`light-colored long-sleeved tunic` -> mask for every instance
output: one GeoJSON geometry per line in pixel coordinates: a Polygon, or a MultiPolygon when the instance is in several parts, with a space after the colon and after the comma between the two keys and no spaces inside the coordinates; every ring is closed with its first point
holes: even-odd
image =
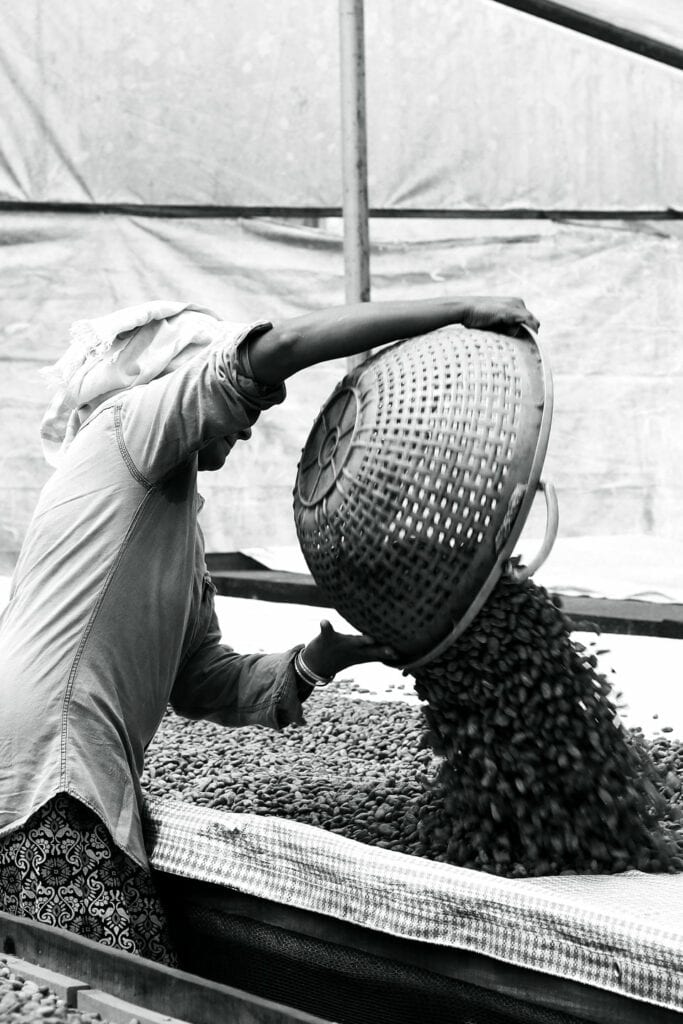
{"type": "MultiPolygon", "coordinates": [[[[168,375],[109,398],[83,425],[41,494],[18,561],[7,606],[0,621],[0,834],[9,832],[58,792],[67,792],[93,809],[102,818],[115,842],[140,865],[147,865],[140,818],[140,779],[144,754],[170,701],[179,713],[228,725],[258,724],[275,727],[301,718],[291,651],[275,655],[240,655],[221,644],[198,519],[197,450],[215,437],[244,438],[262,410],[284,399],[284,387],[263,388],[245,373],[238,345],[254,326],[224,325],[226,343],[168,375]]],[[[144,329],[164,330],[164,322],[144,329]]]]}

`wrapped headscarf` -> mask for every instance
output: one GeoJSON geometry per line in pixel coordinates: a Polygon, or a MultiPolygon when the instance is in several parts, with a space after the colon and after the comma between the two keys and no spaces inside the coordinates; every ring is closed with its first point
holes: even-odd
{"type": "Polygon", "coordinates": [[[69,348],[55,364],[41,370],[41,374],[56,391],[42,420],[40,432],[44,456],[50,465],[57,466],[60,458],[86,420],[104,400],[119,391],[149,382],[172,371],[213,343],[222,341],[228,334],[234,337],[235,324],[223,322],[209,309],[188,303],[160,300],[137,305],[95,319],[78,321],[71,326],[69,348]]]}

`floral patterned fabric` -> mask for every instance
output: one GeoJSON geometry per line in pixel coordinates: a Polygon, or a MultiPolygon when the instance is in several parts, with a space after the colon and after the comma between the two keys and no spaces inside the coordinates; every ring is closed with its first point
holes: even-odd
{"type": "Polygon", "coordinates": [[[0,838],[0,907],[3,911],[74,932],[103,944],[171,966],[178,965],[170,940],[165,915],[150,874],[136,864],[115,845],[99,818],[80,802],[63,793],[50,800],[31,816],[22,827],[0,838]]]}

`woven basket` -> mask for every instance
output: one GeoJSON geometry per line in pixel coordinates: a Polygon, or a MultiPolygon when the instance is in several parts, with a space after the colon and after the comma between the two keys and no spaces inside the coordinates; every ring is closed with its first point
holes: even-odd
{"type": "Polygon", "coordinates": [[[346,376],[335,388],[313,425],[299,463],[294,492],[294,515],[299,543],[313,578],[332,606],[358,630],[394,647],[406,667],[414,668],[438,655],[467,627],[486,600],[512,552],[539,486],[544,486],[549,509],[547,534],[541,551],[524,572],[535,570],[550,550],[558,524],[554,489],[539,483],[552,417],[552,380],[534,335],[516,338],[451,326],[384,348],[346,376]]]}

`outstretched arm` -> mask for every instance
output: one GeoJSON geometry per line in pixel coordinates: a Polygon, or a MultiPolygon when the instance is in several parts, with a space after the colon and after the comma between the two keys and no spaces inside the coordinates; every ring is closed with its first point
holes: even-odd
{"type": "Polygon", "coordinates": [[[335,307],[296,317],[275,325],[249,342],[249,354],[252,371],[256,380],[266,385],[277,384],[304,368],[328,360],[355,355],[397,340],[422,334],[450,324],[461,324],[467,327],[494,330],[515,335],[525,324],[537,331],[539,324],[536,318],[519,298],[467,297],[460,299],[434,299],[411,301],[364,303],[335,307]]]}

